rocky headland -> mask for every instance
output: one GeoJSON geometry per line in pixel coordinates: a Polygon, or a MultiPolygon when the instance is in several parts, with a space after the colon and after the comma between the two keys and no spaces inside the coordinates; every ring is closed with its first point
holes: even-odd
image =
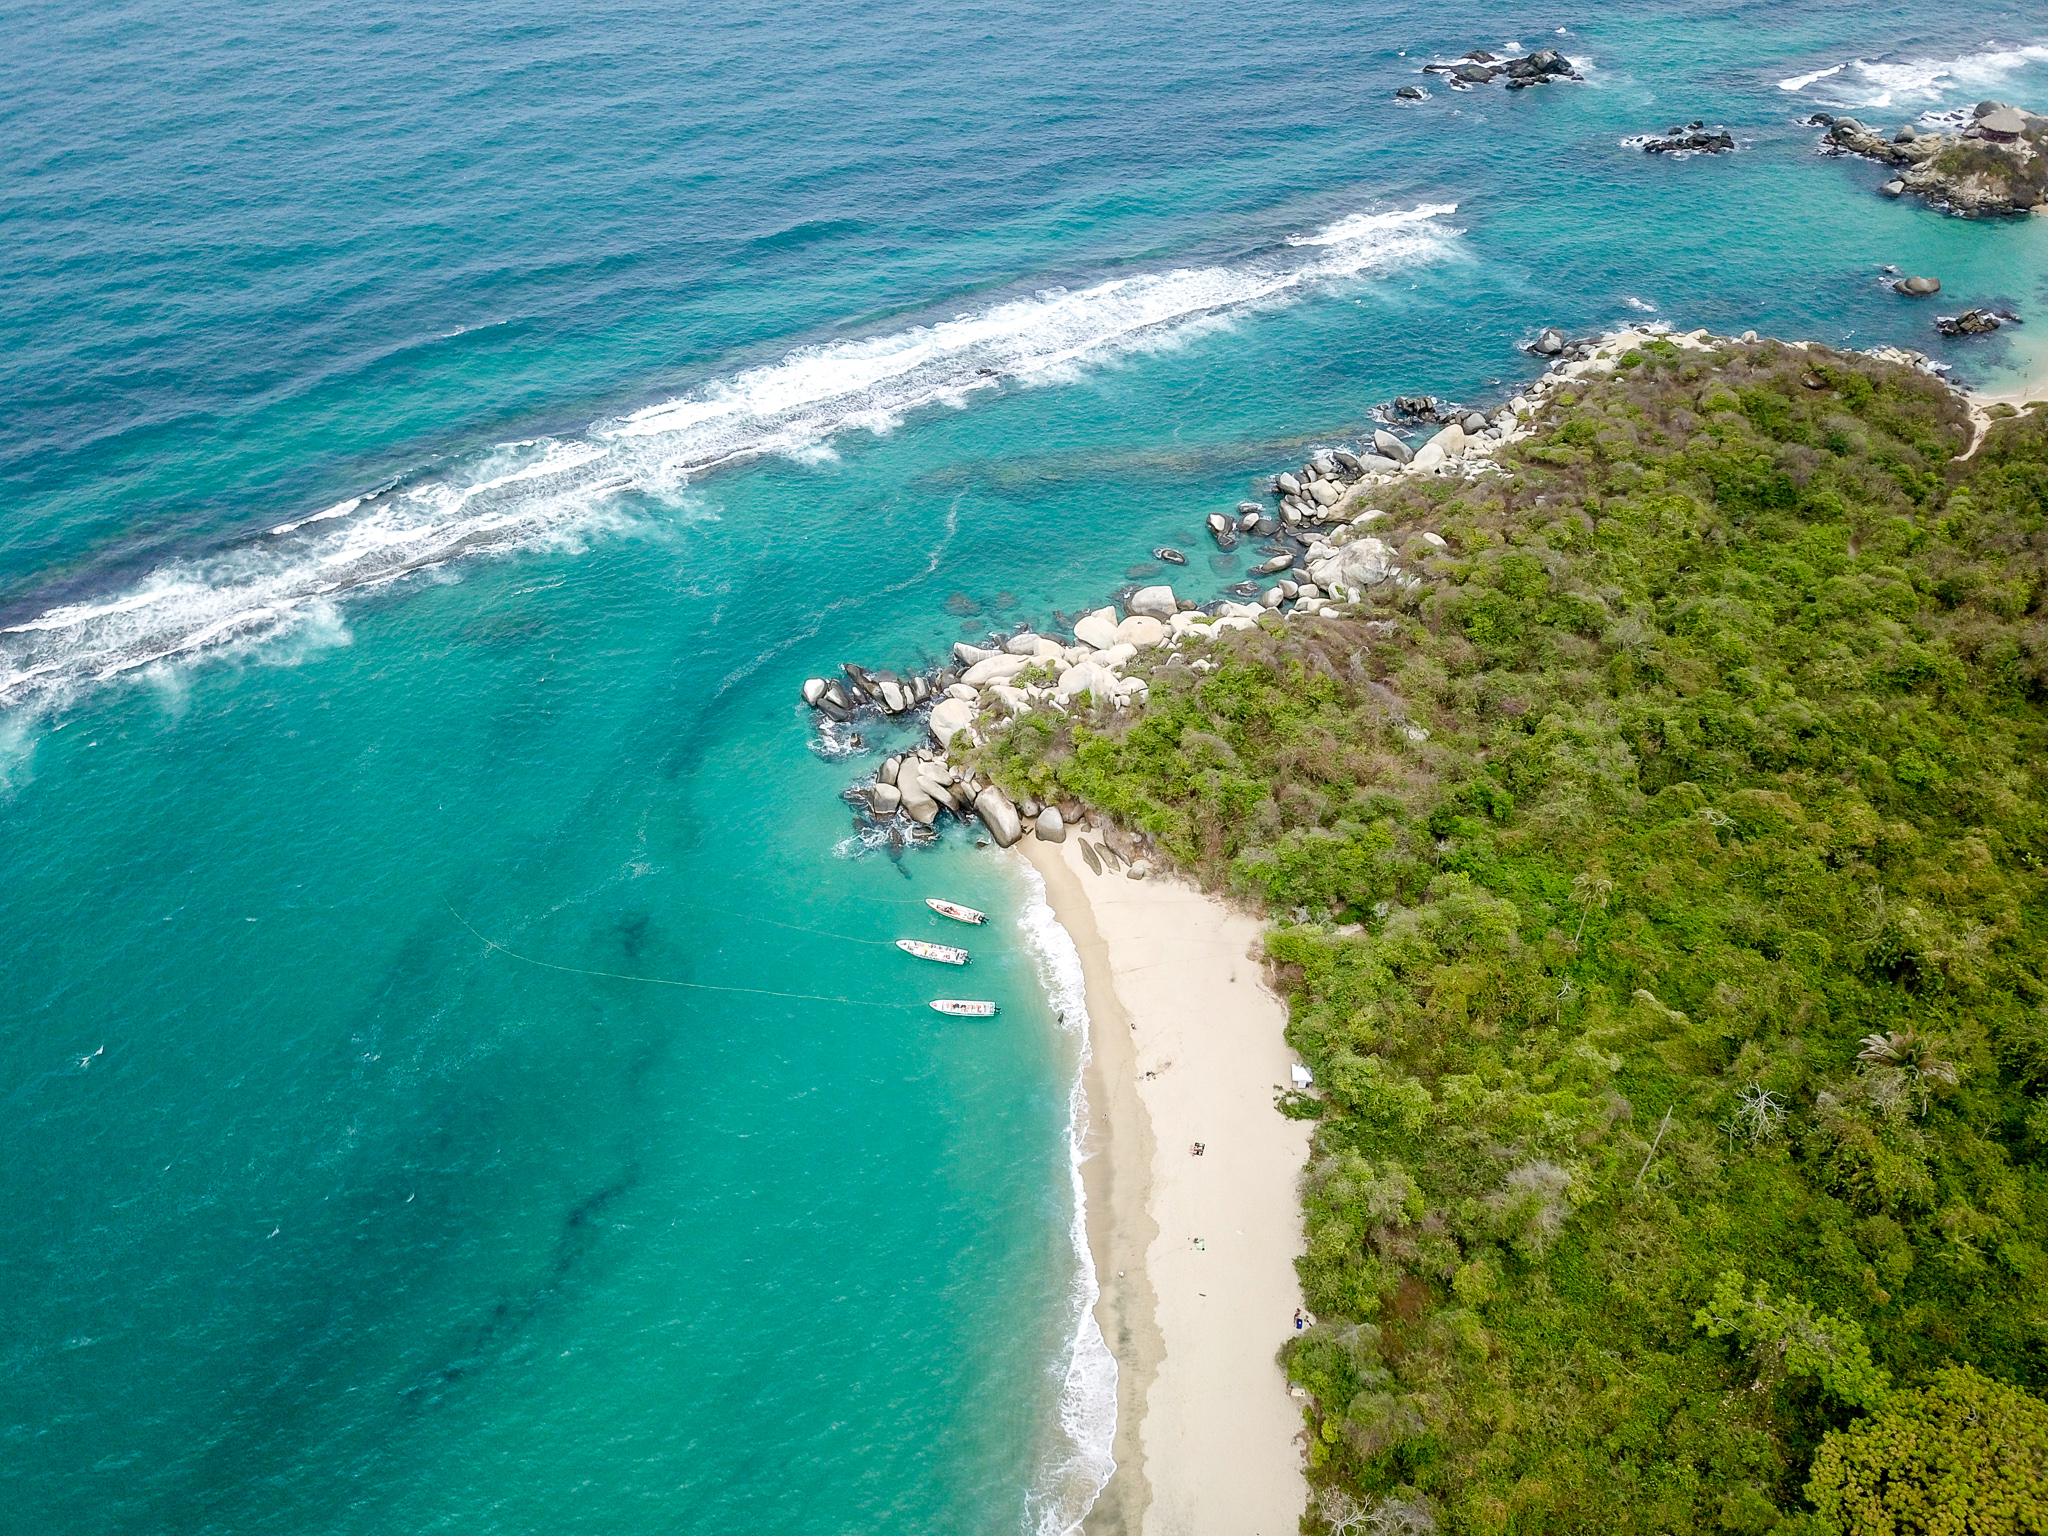
{"type": "Polygon", "coordinates": [[[1834,155],[1852,154],[1879,161],[1899,170],[1881,189],[1888,196],[1916,195],[1960,215],[2048,214],[2048,117],[2000,102],[1983,101],[1952,132],[1904,124],[1889,135],[1854,118],[1817,114],[1810,121],[1827,129],[1821,152],[1834,155]]]}
{"type": "MultiPolygon", "coordinates": [[[[839,677],[808,678],[801,693],[826,730],[886,719],[923,722],[929,741],[889,756],[845,792],[861,831],[897,849],[930,840],[941,816],[977,821],[1005,848],[1027,835],[1056,844],[1089,812],[1080,804],[1015,800],[973,765],[972,756],[996,732],[1035,715],[1050,727],[1073,719],[1102,722],[1143,709],[1155,676],[1169,669],[1214,670],[1210,648],[1234,633],[1324,619],[1352,619],[1391,634],[1427,594],[1448,540],[1417,519],[1397,519],[1372,501],[1415,482],[1470,482],[1511,473],[1499,460],[1503,450],[1530,436],[1539,417],[1580,379],[1628,367],[1631,352],[1651,341],[1698,352],[1716,344],[1704,329],[1684,334],[1657,322],[1573,341],[1547,330],[1525,349],[1550,361],[1548,372],[1488,413],[1423,396],[1400,397],[1382,414],[1391,421],[1437,426],[1417,447],[1383,426],[1352,444],[1317,449],[1303,464],[1272,476],[1267,500],[1208,515],[1205,526],[1226,552],[1246,537],[1264,540],[1249,577],[1204,602],[1167,584],[1133,586],[1054,633],[1026,624],[983,645],[956,641],[949,662],[904,672],[845,663],[839,677]]],[[[1129,845],[1131,878],[1144,878],[1150,850],[1141,837],[1129,845]]],[[[840,731],[833,745],[863,751],[863,738],[840,731]]]]}

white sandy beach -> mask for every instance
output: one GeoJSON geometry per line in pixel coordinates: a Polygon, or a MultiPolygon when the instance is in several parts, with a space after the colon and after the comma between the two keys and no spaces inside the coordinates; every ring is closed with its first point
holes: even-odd
{"type": "Polygon", "coordinates": [[[1046,881],[1048,900],[1082,956],[1096,1052],[1090,1083],[1089,1234],[1104,1293],[1097,1314],[1119,1366],[1118,1471],[1087,1524],[1090,1532],[1158,1536],[1294,1536],[1305,1504],[1300,1413],[1275,1358],[1301,1301],[1293,1263],[1302,1243],[1297,1183],[1308,1149],[1308,1125],[1281,1117],[1272,1104],[1295,1059],[1284,1043],[1285,1006],[1262,985],[1258,922],[1178,882],[1089,871],[1072,835],[1060,846],[1027,839],[1019,846],[1046,881]]]}

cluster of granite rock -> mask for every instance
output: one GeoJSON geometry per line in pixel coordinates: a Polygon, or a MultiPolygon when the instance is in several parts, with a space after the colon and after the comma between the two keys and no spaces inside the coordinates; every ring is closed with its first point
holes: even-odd
{"type": "Polygon", "coordinates": [[[1888,137],[1854,118],[1815,114],[1807,121],[1827,129],[1821,148],[1824,154],[1854,154],[1902,168],[1900,174],[1884,183],[1880,191],[1895,198],[1910,192],[1960,214],[2022,213],[2048,215],[2048,118],[1995,100],[1978,103],[1966,125],[1951,133],[1904,124],[1888,137]]]}
{"type": "Polygon", "coordinates": [[[843,665],[844,679],[808,678],[803,687],[803,701],[831,720],[842,723],[850,722],[859,709],[870,706],[890,716],[908,713],[927,705],[958,677],[939,668],[906,676],[884,669],[872,670],[851,663],[843,665]]]}
{"type": "Polygon", "coordinates": [[[1708,130],[1701,119],[1688,124],[1669,128],[1661,135],[1647,135],[1623,141],[1626,146],[1637,147],[1648,154],[1668,154],[1683,157],[1695,154],[1715,154],[1733,152],[1737,146],[1732,134],[1722,126],[1708,130]]]}
{"type": "MultiPolygon", "coordinates": [[[[1504,77],[1507,90],[1516,90],[1560,79],[1583,80],[1570,61],[1555,49],[1544,49],[1526,55],[1502,58],[1483,49],[1474,49],[1453,62],[1424,65],[1424,73],[1440,75],[1455,89],[1468,89],[1504,77]]],[[[1411,86],[1396,94],[1420,93],[1411,86]]]]}
{"type": "Polygon", "coordinates": [[[2020,317],[2012,311],[1975,307],[1954,316],[1940,316],[1935,321],[1936,329],[1942,334],[1950,336],[1974,336],[1991,334],[2005,325],[2020,323],[2020,317]]]}
{"type": "MultiPolygon", "coordinates": [[[[871,783],[851,788],[846,795],[879,823],[902,815],[918,828],[930,828],[943,811],[961,818],[976,817],[1000,846],[1010,847],[1027,834],[1049,843],[1064,843],[1070,833],[1086,827],[1087,813],[1077,801],[1063,805],[1027,798],[1017,803],[977,772],[948,762],[943,752],[924,746],[884,760],[871,783]]],[[[1151,872],[1151,861],[1140,852],[1125,855],[1112,848],[1106,835],[1094,847],[1082,841],[1083,855],[1096,870],[1122,868],[1129,879],[1142,880],[1151,872]]]]}

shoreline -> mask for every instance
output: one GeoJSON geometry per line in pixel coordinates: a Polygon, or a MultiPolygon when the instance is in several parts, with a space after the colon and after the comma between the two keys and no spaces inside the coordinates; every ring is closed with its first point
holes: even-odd
{"type": "Polygon", "coordinates": [[[1263,925],[1178,881],[1089,872],[1071,835],[1059,845],[1028,837],[1016,846],[1044,882],[1047,902],[1081,957],[1094,1049],[1084,1077],[1089,1115],[1083,1176],[1087,1235],[1098,1278],[1097,1321],[1117,1365],[1114,1470],[1082,1527],[1091,1536],[1293,1536],[1306,1505],[1301,1414],[1275,1359],[1301,1300],[1292,1262],[1303,1244],[1296,1185],[1308,1151],[1309,1125],[1280,1116],[1271,1103],[1294,1058],[1284,1042],[1285,1005],[1264,987],[1255,948],[1263,925]]]}

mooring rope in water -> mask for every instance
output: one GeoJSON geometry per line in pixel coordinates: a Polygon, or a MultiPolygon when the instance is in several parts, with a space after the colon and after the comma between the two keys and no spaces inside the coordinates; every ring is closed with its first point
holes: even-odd
{"type": "Polygon", "coordinates": [[[462,925],[489,948],[528,964],[565,973],[690,989],[763,996],[789,1000],[816,1001],[862,1007],[920,1008],[926,1006],[920,1003],[880,1001],[808,994],[795,994],[771,990],[631,975],[562,965],[521,954],[484,935],[471,924],[451,903],[447,903],[450,911],[462,925]]]}
{"type": "Polygon", "coordinates": [[[761,923],[785,929],[857,944],[894,946],[895,940],[861,938],[779,921],[689,902],[678,902],[673,904],[695,911],[735,919],[742,922],[761,923]]]}

